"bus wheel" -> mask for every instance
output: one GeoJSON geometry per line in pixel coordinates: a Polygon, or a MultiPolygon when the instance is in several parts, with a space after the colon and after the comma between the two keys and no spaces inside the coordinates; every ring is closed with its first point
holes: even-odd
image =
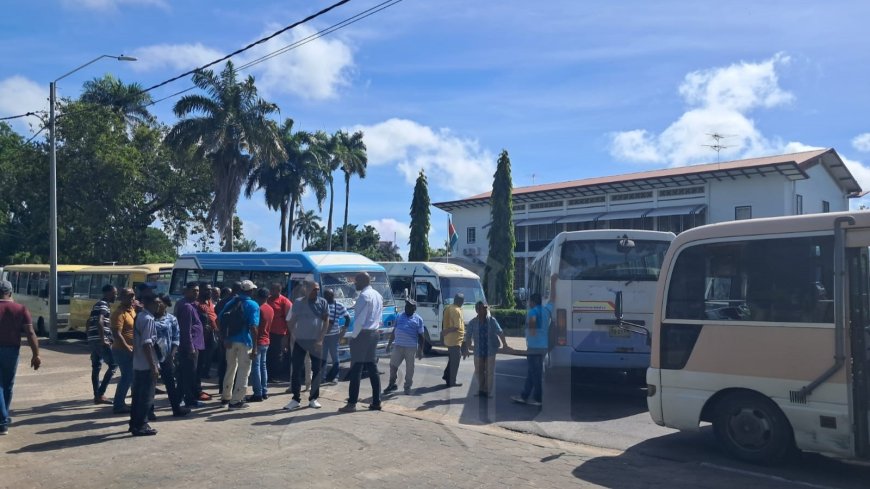
{"type": "Polygon", "coordinates": [[[42,337],[46,337],[48,336],[45,325],[45,321],[44,318],[40,317],[37,322],[37,335],[42,337]]]}
{"type": "Polygon", "coordinates": [[[728,395],[717,403],[713,423],[714,431],[719,441],[732,456],[746,462],[761,464],[774,464],[782,461],[793,451],[794,443],[792,429],[787,419],[776,404],[762,396],[745,391],[728,395]]]}
{"type": "Polygon", "coordinates": [[[423,347],[424,354],[429,355],[431,354],[433,348],[428,331],[425,331],[424,338],[424,349],[423,347]]]}

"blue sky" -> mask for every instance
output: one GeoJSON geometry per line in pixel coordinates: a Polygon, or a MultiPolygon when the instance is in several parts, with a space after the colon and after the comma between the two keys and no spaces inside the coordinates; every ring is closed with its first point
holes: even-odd
{"type": "MultiPolygon", "coordinates": [[[[263,95],[280,106],[282,117],[292,117],[299,128],[309,130],[363,129],[369,149],[369,176],[351,183],[351,223],[375,223],[387,240],[396,234],[402,248],[407,248],[407,223],[414,176],[423,167],[429,176],[432,202],[456,199],[489,189],[498,151],[509,150],[516,186],[715,161],[706,132],[729,134],[722,160],[820,147],[836,147],[866,190],[870,185],[870,126],[867,87],[870,64],[866,26],[870,2],[733,1],[729,2],[625,1],[621,2],[407,0],[336,33],[251,68],[263,95]]],[[[135,64],[104,60],[60,82],[60,95],[77,96],[83,81],[108,73],[148,86],[229,52],[329,4],[322,1],[259,2],[146,0],[13,0],[5,5],[0,27],[0,117],[46,107],[48,81],[102,53],[137,55],[135,64]]],[[[270,249],[278,248],[277,214],[267,210],[260,195],[238,204],[248,235],[270,249]]],[[[264,48],[240,57],[242,62],[281,47],[375,5],[379,0],[355,0],[306,27],[286,34],[264,48]]],[[[433,208],[432,244],[445,242],[446,214],[433,208]]],[[[153,107],[160,120],[172,124],[172,99],[153,107]]],[[[157,99],[190,85],[183,79],[153,93],[157,99]]],[[[13,127],[27,134],[31,129],[21,121],[13,127]]],[[[309,198],[305,208],[317,208],[309,198]]]]}

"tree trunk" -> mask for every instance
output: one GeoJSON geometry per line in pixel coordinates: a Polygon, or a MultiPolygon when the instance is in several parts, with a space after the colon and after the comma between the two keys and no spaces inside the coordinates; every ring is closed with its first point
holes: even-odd
{"type": "Polygon", "coordinates": [[[329,185],[330,198],[328,219],[327,234],[327,251],[332,251],[333,218],[334,196],[333,179],[331,174],[328,179],[329,185]]]}
{"type": "Polygon", "coordinates": [[[348,251],[348,220],[349,198],[349,187],[351,175],[348,173],[345,174],[346,188],[345,210],[344,215],[343,238],[343,247],[344,251],[348,251]]]}
{"type": "Polygon", "coordinates": [[[286,237],[287,243],[287,251],[292,251],[292,235],[294,222],[294,218],[296,206],[296,201],[291,198],[290,205],[288,214],[288,224],[286,237]]]}
{"type": "MultiPolygon", "coordinates": [[[[224,243],[222,249],[223,252],[233,252],[233,222],[231,217],[230,221],[224,229],[224,236],[222,236],[224,243]]],[[[236,216],[233,212],[230,216],[236,216]]]]}
{"type": "Polygon", "coordinates": [[[283,202],[280,207],[280,224],[281,240],[280,249],[282,252],[287,251],[286,232],[287,210],[287,203],[283,202]]]}

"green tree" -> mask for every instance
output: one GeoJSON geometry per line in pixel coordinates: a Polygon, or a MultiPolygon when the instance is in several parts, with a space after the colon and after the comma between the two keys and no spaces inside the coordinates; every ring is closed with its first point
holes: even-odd
{"type": "Polygon", "coordinates": [[[96,78],[84,83],[80,101],[89,104],[101,105],[109,108],[117,114],[122,116],[128,127],[138,123],[153,123],[156,118],[149,112],[147,107],[151,104],[152,100],[150,93],[144,92],[142,86],[137,83],[127,84],[111,75],[106,75],[102,78],[96,78]]]}
{"type": "MultiPolygon", "coordinates": [[[[363,140],[363,134],[360,130],[351,135],[344,131],[338,131],[333,137],[331,147],[333,158],[339,163],[338,167],[343,171],[345,179],[345,198],[344,221],[343,229],[348,232],[348,221],[350,186],[351,178],[356,175],[363,179],[366,175],[367,159],[366,146],[363,140]]],[[[343,235],[344,250],[348,252],[348,237],[346,231],[343,235]]]]}
{"type": "Polygon", "coordinates": [[[496,304],[503,308],[514,308],[514,256],[515,238],[512,217],[512,188],[511,165],[507,150],[502,150],[497,163],[491,196],[491,218],[492,224],[488,232],[489,248],[484,277],[484,286],[488,297],[496,304]]]}
{"type": "Polygon", "coordinates": [[[428,238],[430,228],[430,201],[427,180],[423,170],[420,170],[419,175],[416,181],[410,212],[411,221],[410,222],[409,250],[408,261],[428,261],[430,253],[428,238]]]}
{"type": "Polygon", "coordinates": [[[211,163],[214,182],[214,197],[207,217],[210,223],[215,223],[218,233],[223,239],[225,251],[232,251],[232,240],[225,238],[232,235],[232,219],[242,187],[256,168],[263,165],[273,165],[285,157],[277,125],[267,117],[279,111],[277,106],[260,98],[252,75],[240,82],[234,64],[230,60],[218,76],[211,70],[198,71],[192,78],[194,85],[206,93],[183,96],[173,108],[175,115],[181,119],[172,129],[167,137],[167,142],[174,147],[182,149],[194,147],[197,153],[211,163]]]}
{"type": "MultiPolygon", "coordinates": [[[[401,256],[398,252],[398,248],[393,242],[383,242],[378,232],[374,227],[367,225],[361,227],[350,223],[347,228],[341,227],[336,230],[333,237],[337,240],[346,234],[348,238],[348,251],[361,254],[375,261],[401,261],[401,256]]],[[[322,227],[308,245],[307,250],[324,250],[327,245],[327,237],[322,227]]]]}
{"type": "Polygon", "coordinates": [[[152,227],[147,227],[144,233],[144,239],[142,245],[142,261],[145,263],[172,263],[177,259],[178,255],[175,245],[172,241],[162,230],[152,227]]]}
{"type": "Polygon", "coordinates": [[[305,249],[312,237],[316,236],[322,227],[319,223],[320,217],[314,213],[315,212],[310,210],[305,212],[300,212],[297,217],[295,224],[295,231],[296,237],[300,239],[302,244],[302,248],[305,249]]]}

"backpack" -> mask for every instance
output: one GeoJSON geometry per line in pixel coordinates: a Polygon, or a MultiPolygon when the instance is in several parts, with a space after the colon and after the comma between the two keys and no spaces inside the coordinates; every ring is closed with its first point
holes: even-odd
{"type": "Polygon", "coordinates": [[[246,324],[244,309],[244,299],[238,299],[229,307],[224,309],[221,313],[220,322],[221,326],[226,332],[226,337],[231,337],[236,335],[245,330],[246,324]]]}

